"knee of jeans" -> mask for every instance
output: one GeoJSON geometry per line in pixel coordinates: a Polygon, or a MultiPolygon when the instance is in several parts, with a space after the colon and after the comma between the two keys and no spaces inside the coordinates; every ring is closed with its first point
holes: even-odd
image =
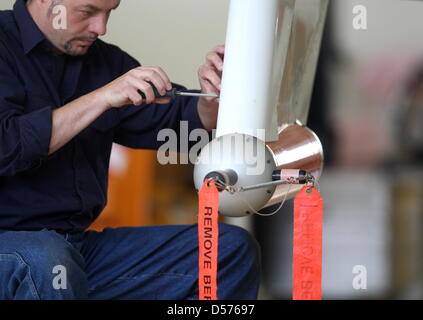
{"type": "Polygon", "coordinates": [[[32,269],[42,273],[45,272],[51,274],[54,267],[62,265],[65,266],[69,263],[72,252],[71,245],[62,237],[53,231],[44,230],[46,231],[22,231],[16,232],[12,231],[5,233],[0,236],[0,254],[13,254],[17,255],[32,269]]]}
{"type": "Polygon", "coordinates": [[[7,272],[11,277],[0,275],[0,286],[9,286],[2,291],[0,287],[0,296],[22,299],[63,299],[86,298],[88,290],[86,277],[83,271],[84,267],[84,261],[82,257],[76,249],[60,235],[53,231],[44,230],[33,232],[18,232],[10,231],[0,235],[0,257],[3,257],[3,263],[0,263],[0,272],[7,272]]]}
{"type": "Polygon", "coordinates": [[[40,297],[30,271],[30,267],[25,262],[22,256],[17,253],[9,254],[4,254],[0,253],[0,299],[6,299],[8,300],[17,298],[20,299],[31,299],[39,300],[40,297]]]}

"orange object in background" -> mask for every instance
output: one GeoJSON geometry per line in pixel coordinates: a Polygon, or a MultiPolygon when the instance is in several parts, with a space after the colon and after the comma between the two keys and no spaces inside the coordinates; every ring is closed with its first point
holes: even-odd
{"type": "Polygon", "coordinates": [[[153,224],[153,205],[155,181],[156,163],[156,151],[144,150],[135,150],[122,147],[114,144],[112,154],[109,177],[108,203],[98,219],[93,223],[89,229],[100,231],[107,227],[137,226],[153,224]]]}

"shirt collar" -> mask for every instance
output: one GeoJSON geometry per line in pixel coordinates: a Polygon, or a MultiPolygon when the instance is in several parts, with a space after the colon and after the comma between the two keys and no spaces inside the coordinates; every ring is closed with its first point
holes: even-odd
{"type": "Polygon", "coordinates": [[[26,0],[17,0],[14,5],[13,10],[14,15],[20,32],[22,43],[24,51],[26,55],[40,43],[47,39],[46,38],[38,27],[33,19],[29,13],[26,6],[26,0]]]}

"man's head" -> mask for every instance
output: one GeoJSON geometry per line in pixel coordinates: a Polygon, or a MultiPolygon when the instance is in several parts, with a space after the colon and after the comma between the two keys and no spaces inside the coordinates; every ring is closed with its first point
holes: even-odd
{"type": "Polygon", "coordinates": [[[27,5],[29,12],[40,29],[53,46],[61,52],[74,56],[84,55],[97,37],[106,34],[107,28],[107,24],[111,11],[117,8],[120,4],[120,0],[28,0],[27,5]],[[57,28],[57,20],[62,17],[66,18],[66,28],[57,28]]]}

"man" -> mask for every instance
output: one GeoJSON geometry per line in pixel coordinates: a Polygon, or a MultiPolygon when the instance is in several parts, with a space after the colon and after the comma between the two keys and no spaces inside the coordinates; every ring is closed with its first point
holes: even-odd
{"type": "MultiPolygon", "coordinates": [[[[150,82],[163,94],[173,86],[166,73],[158,67],[141,67],[137,61],[117,47],[101,41],[98,37],[104,35],[110,13],[118,7],[120,0],[17,0],[12,11],[0,11],[0,299],[194,299],[198,297],[197,238],[195,225],[106,229],[102,232],[84,231],[100,213],[106,203],[109,158],[113,142],[132,148],[158,149],[157,133],[163,128],[174,128],[178,133],[180,120],[188,121],[190,130],[201,128],[209,130],[215,127],[218,107],[216,99],[200,99],[181,97],[171,101],[167,98],[156,99],[150,82]],[[57,29],[54,25],[54,7],[59,4],[67,9],[67,29],[57,29]],[[57,281],[58,274],[67,276],[57,281]]],[[[222,299],[256,299],[259,278],[258,253],[254,240],[241,228],[220,224],[218,297],[222,299]]],[[[203,93],[219,93],[224,47],[218,47],[207,55],[206,63],[199,70],[199,80],[203,93]]]]}

